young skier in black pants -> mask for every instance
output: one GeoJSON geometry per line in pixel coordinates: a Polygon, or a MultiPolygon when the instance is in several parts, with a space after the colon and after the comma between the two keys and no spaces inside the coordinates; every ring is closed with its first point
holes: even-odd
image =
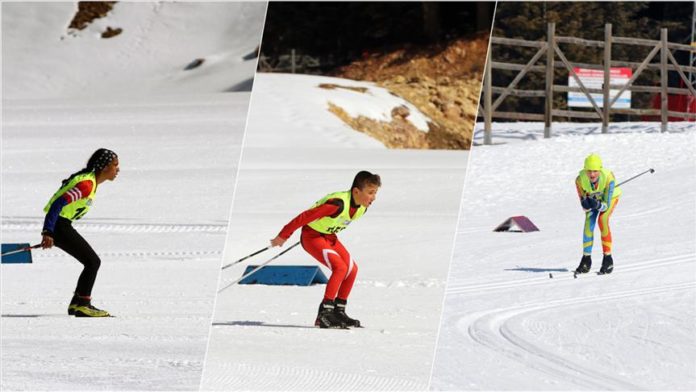
{"type": "Polygon", "coordinates": [[[83,169],[73,174],[63,181],[60,188],[51,198],[44,209],[46,215],[42,232],[42,240],[41,244],[43,248],[50,248],[55,245],[78,260],[85,267],[79,277],[75,291],[68,308],[68,314],[78,317],[107,317],[111,315],[107,312],[91,305],[91,293],[101,261],[98,256],[87,242],[72,226],[72,221],[79,219],[87,213],[95,197],[98,185],[107,180],[113,181],[119,173],[119,163],[117,155],[112,151],[103,148],[95,151],[88,161],[87,166],[83,169]]]}

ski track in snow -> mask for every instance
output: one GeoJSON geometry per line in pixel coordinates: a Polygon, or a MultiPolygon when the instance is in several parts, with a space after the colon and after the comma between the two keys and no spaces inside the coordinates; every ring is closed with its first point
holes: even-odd
{"type": "MultiPolygon", "coordinates": [[[[572,271],[555,273],[554,278],[549,278],[547,274],[542,277],[537,277],[522,279],[505,280],[481,284],[456,284],[448,285],[447,290],[448,295],[452,294],[454,295],[468,293],[480,293],[486,291],[490,291],[503,290],[511,288],[519,288],[524,286],[543,285],[547,285],[555,282],[569,280],[576,280],[573,275],[572,271]]],[[[647,270],[651,270],[657,267],[670,266],[677,264],[696,262],[696,255],[690,254],[679,255],[636,262],[620,268],[620,273],[647,270]]],[[[596,276],[599,279],[608,278],[612,275],[602,276],[597,276],[593,271],[587,274],[582,274],[578,275],[577,279],[588,279],[596,276]]]]}
{"type": "Polygon", "coordinates": [[[273,390],[282,384],[284,390],[310,390],[323,391],[330,390],[345,391],[368,390],[393,391],[422,390],[424,386],[420,383],[399,378],[395,378],[345,373],[321,371],[315,368],[307,368],[284,366],[269,366],[261,364],[256,366],[244,364],[224,364],[215,368],[214,373],[219,375],[213,382],[225,386],[230,390],[242,390],[249,389],[253,379],[253,390],[273,390]],[[312,385],[310,389],[308,385],[310,381],[312,385]]]}
{"type": "MultiPolygon", "coordinates": [[[[616,368],[605,368],[598,364],[581,361],[576,357],[559,352],[558,347],[543,339],[544,328],[549,328],[542,323],[535,332],[535,320],[548,321],[566,318],[565,314],[571,309],[573,313],[586,312],[591,317],[599,307],[614,303],[620,307],[628,299],[660,301],[682,301],[682,294],[693,295],[696,290],[696,281],[668,284],[656,283],[650,286],[621,290],[607,290],[594,295],[581,295],[552,300],[538,300],[473,312],[464,315],[444,314],[443,323],[452,323],[459,337],[448,339],[457,341],[457,345],[478,344],[492,351],[497,356],[501,355],[525,367],[546,374],[550,380],[555,379],[578,388],[597,390],[646,390],[646,386],[622,374],[615,375],[616,368]]],[[[554,273],[553,280],[547,276],[523,279],[505,280],[483,284],[455,284],[448,287],[447,294],[448,301],[466,303],[471,295],[480,295],[490,298],[491,293],[507,292],[517,292],[555,285],[583,285],[591,281],[604,281],[608,284],[619,276],[613,275],[598,276],[593,272],[574,278],[572,272],[554,273]]],[[[683,254],[668,257],[643,260],[620,268],[619,274],[624,277],[628,274],[640,274],[650,270],[659,275],[661,269],[682,265],[686,266],[696,264],[696,254],[683,254]]],[[[567,335],[565,344],[585,344],[579,336],[567,335]]],[[[559,389],[558,384],[551,389],[559,389]]]]}
{"type": "MultiPolygon", "coordinates": [[[[167,234],[172,233],[222,235],[226,234],[227,224],[175,224],[143,223],[114,223],[107,220],[95,219],[75,222],[74,226],[80,233],[123,234],[167,234]]],[[[213,258],[219,260],[223,249],[213,249],[211,250],[181,250],[175,251],[171,250],[115,251],[99,251],[99,255],[104,258],[139,259],[157,258],[185,260],[190,259],[213,258]]],[[[1,228],[3,233],[7,234],[13,232],[19,236],[27,238],[32,238],[34,234],[40,232],[43,226],[43,219],[37,217],[33,218],[3,217],[1,228]]],[[[33,259],[54,258],[72,258],[64,252],[56,250],[45,250],[41,252],[34,251],[33,259]]]]}
{"type": "MultiPolygon", "coordinates": [[[[225,234],[227,225],[223,224],[174,224],[140,223],[110,223],[105,221],[93,220],[82,222],[77,222],[73,225],[82,232],[138,233],[196,233],[225,234]]],[[[3,217],[2,223],[1,227],[3,231],[19,231],[40,232],[43,226],[43,218],[28,218],[3,217]]]]}
{"type": "Polygon", "coordinates": [[[631,383],[620,377],[613,376],[608,372],[585,366],[569,360],[565,357],[523,338],[516,330],[519,326],[520,319],[559,308],[563,308],[590,305],[639,296],[667,293],[696,288],[696,283],[682,283],[671,285],[611,292],[605,294],[531,303],[472,314],[459,320],[457,326],[461,333],[467,333],[474,341],[529,367],[586,388],[599,389],[636,390],[643,389],[637,384],[631,383]],[[535,356],[536,360],[530,360],[529,355],[535,356]]]}

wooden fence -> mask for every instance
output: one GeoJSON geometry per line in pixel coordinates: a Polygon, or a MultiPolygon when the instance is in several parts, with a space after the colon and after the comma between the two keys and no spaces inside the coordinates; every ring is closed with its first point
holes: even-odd
{"type": "Polygon", "coordinates": [[[498,118],[520,120],[544,121],[544,138],[551,137],[553,117],[596,119],[602,121],[602,132],[607,133],[611,114],[626,114],[659,116],[661,120],[661,131],[667,131],[668,117],[677,117],[687,119],[696,119],[696,113],[668,111],[668,94],[690,95],[696,98],[696,92],[685,72],[696,73],[696,67],[689,65],[679,65],[671,51],[678,50],[696,52],[696,47],[667,41],[667,29],[661,29],[660,40],[654,40],[613,36],[611,23],[606,25],[604,41],[596,41],[573,37],[556,36],[554,23],[548,23],[546,41],[534,41],[496,37],[491,37],[491,45],[518,46],[536,48],[536,52],[526,64],[498,62],[491,58],[492,48],[489,48],[484,77],[484,95],[483,104],[479,106],[479,116],[484,117],[484,144],[492,144],[492,118],[498,118]],[[660,93],[661,109],[633,108],[616,108],[612,107],[624,91],[660,93]],[[603,48],[603,64],[570,63],[558,43],[603,48]],[[507,96],[528,97],[545,97],[544,113],[501,112],[497,110],[507,96]],[[569,110],[561,110],[553,107],[553,96],[554,92],[581,92],[591,103],[593,111],[569,110]],[[619,61],[612,59],[612,47],[616,44],[635,45],[653,48],[642,62],[619,61]],[[574,67],[578,67],[603,70],[603,88],[588,88],[574,71],[574,67]],[[515,88],[529,71],[545,72],[545,90],[525,90],[515,88]],[[610,85],[611,67],[630,67],[634,73],[625,85],[610,85]],[[660,86],[633,85],[634,81],[647,69],[660,70],[660,86]],[[519,72],[506,87],[492,86],[492,69],[519,72]],[[554,68],[565,68],[578,86],[576,87],[554,84],[554,68]],[[674,88],[668,86],[668,71],[676,71],[685,83],[687,88],[674,88]],[[601,108],[592,97],[591,93],[604,95],[601,108]],[[616,95],[610,100],[610,90],[618,90],[616,95]],[[546,60],[544,64],[536,65],[543,56],[546,60]],[[659,54],[659,63],[651,62],[659,54]],[[493,94],[498,94],[497,98],[493,102],[493,94]],[[558,57],[560,63],[555,62],[558,57]]]}
{"type": "Polygon", "coordinates": [[[297,53],[296,49],[290,49],[290,53],[273,56],[266,56],[262,54],[259,59],[258,70],[262,72],[300,73],[305,74],[320,74],[324,73],[326,69],[330,69],[336,66],[338,60],[335,55],[319,56],[315,56],[297,53]]]}

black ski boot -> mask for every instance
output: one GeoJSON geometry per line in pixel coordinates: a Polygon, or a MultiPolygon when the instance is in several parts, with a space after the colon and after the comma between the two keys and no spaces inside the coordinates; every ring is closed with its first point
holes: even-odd
{"type": "Polygon", "coordinates": [[[588,273],[590,270],[592,262],[591,260],[591,256],[589,255],[583,255],[583,256],[579,265],[575,271],[576,274],[588,273]]]}
{"type": "Polygon", "coordinates": [[[605,254],[603,258],[602,265],[600,270],[598,274],[602,275],[604,274],[608,274],[612,273],[613,269],[613,259],[611,255],[612,254],[605,254]]]}
{"type": "Polygon", "coordinates": [[[347,329],[346,323],[339,318],[335,313],[335,305],[334,301],[330,300],[325,300],[320,304],[317,317],[315,321],[315,325],[321,328],[342,329],[347,329]]]}
{"type": "Polygon", "coordinates": [[[348,301],[336,298],[335,303],[335,308],[334,312],[337,317],[341,320],[349,327],[361,327],[361,324],[359,320],[349,317],[345,312],[347,302],[348,301]]]}

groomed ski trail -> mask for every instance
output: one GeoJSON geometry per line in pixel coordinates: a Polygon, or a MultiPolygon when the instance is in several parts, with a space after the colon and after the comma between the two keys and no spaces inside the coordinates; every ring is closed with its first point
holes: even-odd
{"type": "Polygon", "coordinates": [[[615,301],[626,298],[661,293],[669,293],[696,288],[696,282],[669,285],[665,287],[653,287],[641,289],[618,291],[606,294],[549,301],[536,302],[472,314],[457,321],[457,328],[463,333],[467,333],[472,340],[525,365],[531,368],[545,373],[560,380],[568,381],[580,387],[601,390],[611,389],[618,390],[636,390],[643,389],[639,386],[620,377],[612,376],[609,372],[571,361],[565,357],[523,338],[520,334],[516,333],[519,321],[533,313],[540,313],[561,308],[569,308],[576,312],[578,306],[591,306],[600,302],[615,301]],[[528,356],[534,356],[537,360],[530,360],[528,356]]]}

